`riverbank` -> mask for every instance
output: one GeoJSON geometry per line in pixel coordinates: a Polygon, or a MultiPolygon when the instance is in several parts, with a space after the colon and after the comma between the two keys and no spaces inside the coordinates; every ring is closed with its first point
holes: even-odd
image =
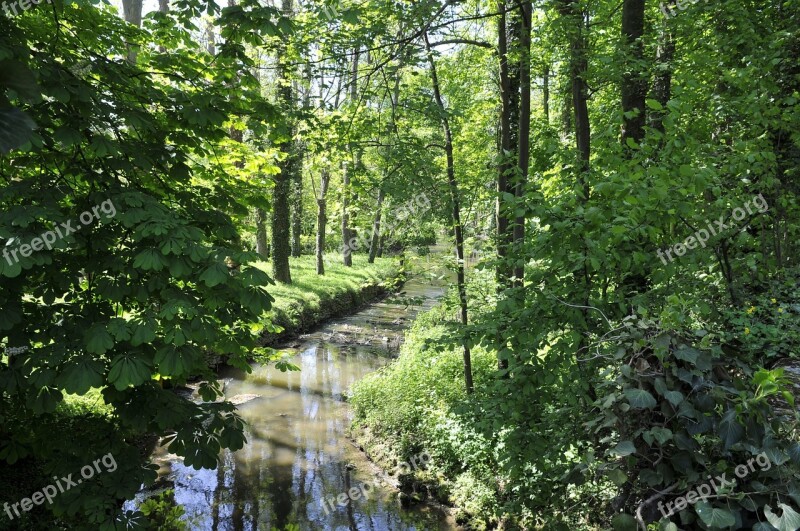
{"type": "MultiPolygon", "coordinates": [[[[377,258],[374,264],[369,264],[366,256],[353,255],[353,267],[349,268],[339,263],[326,263],[325,276],[316,275],[315,256],[305,256],[291,259],[290,264],[293,281],[292,285],[278,284],[268,286],[267,290],[274,299],[272,310],[265,317],[262,339],[263,346],[270,346],[308,331],[327,320],[352,313],[368,303],[399,288],[405,280],[405,274],[397,258],[377,258]],[[281,327],[280,331],[275,330],[274,326],[281,327]]],[[[254,264],[268,273],[271,267],[267,261],[254,264]]]]}
{"type": "Polygon", "coordinates": [[[405,341],[397,359],[381,371],[369,374],[353,385],[349,394],[349,401],[355,416],[348,433],[352,441],[381,469],[390,470],[423,451],[432,456],[427,470],[417,470],[397,477],[397,485],[401,492],[401,501],[444,506],[455,521],[469,529],[486,529],[499,525],[499,508],[502,502],[498,494],[497,475],[498,465],[492,458],[490,441],[476,428],[475,405],[481,401],[481,393],[491,380],[496,369],[496,356],[477,346],[472,350],[472,369],[477,392],[470,401],[464,391],[462,351],[452,346],[435,347],[443,344],[450,331],[449,323],[453,323],[454,293],[451,289],[447,297],[429,311],[420,314],[405,335],[405,341]]]}

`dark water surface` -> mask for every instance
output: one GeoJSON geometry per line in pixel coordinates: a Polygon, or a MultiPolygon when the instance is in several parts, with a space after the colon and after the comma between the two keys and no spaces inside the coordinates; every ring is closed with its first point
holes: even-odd
{"type": "Polygon", "coordinates": [[[402,338],[403,330],[409,326],[418,311],[432,306],[445,288],[426,274],[410,279],[404,288],[405,296],[415,298],[415,305],[407,306],[407,301],[391,298],[367,307],[353,316],[333,321],[298,340],[297,348],[286,350],[294,354],[293,362],[301,368],[300,372],[283,373],[269,366],[255,366],[250,375],[228,368],[220,377],[226,380],[225,396],[256,394],[260,398],[239,406],[240,414],[248,422],[246,447],[236,452],[224,452],[221,465],[215,470],[197,470],[185,467],[179,459],[166,453],[157,454],[165,477],[174,482],[175,500],[185,508],[190,529],[219,531],[292,530],[447,530],[457,528],[442,512],[427,506],[404,509],[399,506],[397,491],[385,485],[366,490],[370,499],[356,499],[344,507],[323,506],[322,500],[336,496],[364,483],[372,485],[379,471],[345,436],[353,416],[343,397],[349,387],[365,375],[388,363],[402,338]]]}

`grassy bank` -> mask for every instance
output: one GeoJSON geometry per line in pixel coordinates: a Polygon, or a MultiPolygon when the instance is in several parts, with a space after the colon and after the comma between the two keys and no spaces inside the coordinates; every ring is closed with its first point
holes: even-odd
{"type": "MultiPolygon", "coordinates": [[[[353,267],[349,268],[332,258],[326,263],[324,276],[316,275],[315,256],[305,256],[291,259],[290,266],[293,281],[291,285],[277,284],[266,288],[275,299],[272,310],[267,314],[267,320],[284,329],[280,334],[265,328],[263,339],[267,346],[277,341],[307,331],[327,319],[347,314],[385,293],[393,290],[402,283],[402,274],[397,258],[377,258],[374,264],[369,264],[366,256],[356,255],[353,259],[353,267]]],[[[268,273],[271,266],[267,261],[255,264],[268,273]]]]}
{"type": "MultiPolygon", "coordinates": [[[[350,434],[383,469],[389,470],[423,451],[432,455],[428,471],[417,471],[415,476],[399,478],[402,489],[419,499],[427,496],[440,502],[457,507],[456,518],[462,522],[477,514],[490,519],[498,508],[496,477],[497,466],[492,457],[491,444],[475,428],[474,419],[468,412],[465,400],[462,351],[457,348],[436,348],[436,344],[448,335],[448,321],[453,319],[453,291],[442,304],[420,315],[408,331],[398,359],[383,369],[367,376],[353,386],[349,400],[356,414],[350,434]]],[[[472,352],[473,375],[477,391],[485,389],[495,371],[496,357],[482,349],[476,347],[472,352]]],[[[473,518],[473,528],[482,528],[482,518],[473,518]]]]}

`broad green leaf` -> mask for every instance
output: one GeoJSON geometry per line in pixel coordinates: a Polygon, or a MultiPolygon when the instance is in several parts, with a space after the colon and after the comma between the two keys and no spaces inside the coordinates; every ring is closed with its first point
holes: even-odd
{"type": "Polygon", "coordinates": [[[617,457],[624,457],[631,454],[635,453],[636,449],[634,443],[630,441],[622,441],[617,444],[611,453],[617,457]]]}
{"type": "Polygon", "coordinates": [[[638,409],[653,409],[657,404],[655,398],[648,391],[640,389],[626,389],[624,392],[625,397],[632,407],[638,409]]]}
{"type": "Polygon", "coordinates": [[[114,341],[112,337],[108,332],[104,326],[100,324],[96,324],[89,329],[85,335],[84,340],[86,344],[86,350],[91,353],[96,354],[103,354],[114,347],[114,341]]]}
{"type": "Polygon", "coordinates": [[[615,515],[612,519],[612,527],[613,531],[637,531],[637,523],[634,517],[628,514],[620,513],[615,515]]]}
{"type": "Polygon", "coordinates": [[[713,529],[724,529],[734,525],[736,521],[735,515],[726,509],[716,508],[706,501],[701,501],[696,503],[695,507],[695,511],[706,525],[713,529]]]}
{"type": "Polygon", "coordinates": [[[68,393],[82,395],[89,391],[93,387],[98,388],[102,386],[104,382],[104,363],[94,360],[84,360],[68,365],[59,376],[57,382],[68,393]]]}
{"type": "Polygon", "coordinates": [[[123,390],[130,386],[137,386],[149,380],[152,375],[152,371],[148,364],[143,360],[132,355],[119,355],[113,360],[108,377],[108,381],[114,385],[117,390],[123,390]]]}

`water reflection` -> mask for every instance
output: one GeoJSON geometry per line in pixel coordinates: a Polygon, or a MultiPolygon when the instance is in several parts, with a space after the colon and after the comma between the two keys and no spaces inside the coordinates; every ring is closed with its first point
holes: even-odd
{"type": "MultiPolygon", "coordinates": [[[[323,507],[322,500],[334,497],[366,482],[372,483],[378,472],[345,436],[352,417],[343,395],[351,384],[389,361],[388,351],[398,344],[403,330],[420,307],[408,309],[404,303],[385,302],[371,306],[351,317],[334,322],[305,337],[293,361],[301,367],[299,372],[283,373],[271,367],[255,366],[250,375],[234,369],[226,369],[220,376],[226,379],[225,396],[252,394],[262,397],[238,407],[247,424],[247,446],[238,452],[224,452],[218,469],[197,471],[186,467],[178,460],[168,460],[162,472],[174,483],[176,501],[185,507],[190,529],[219,531],[280,530],[374,530],[456,529],[442,513],[427,507],[404,510],[397,504],[397,492],[387,487],[377,487],[369,491],[369,499],[356,499],[345,506],[323,507]],[[335,344],[340,337],[350,344],[335,344]]],[[[409,296],[426,298],[422,306],[429,307],[442,292],[441,286],[421,280],[408,282],[405,290],[409,296]]]]}

